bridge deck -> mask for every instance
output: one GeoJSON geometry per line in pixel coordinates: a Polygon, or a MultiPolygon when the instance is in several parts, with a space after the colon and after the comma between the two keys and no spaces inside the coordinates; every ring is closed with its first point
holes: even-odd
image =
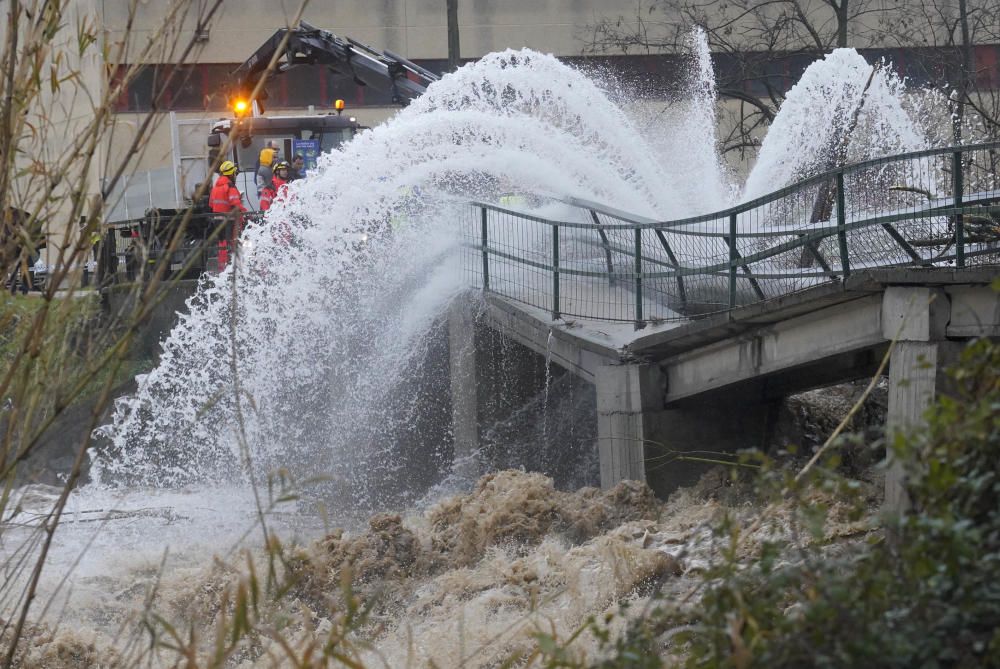
{"type": "MultiPolygon", "coordinates": [[[[674,221],[654,221],[584,200],[561,200],[574,208],[568,218],[555,220],[483,203],[472,203],[465,213],[464,265],[473,286],[484,288],[484,323],[594,384],[602,486],[639,478],[664,494],[697,476],[696,467],[676,455],[693,448],[724,452],[761,446],[773,424],[775,400],[792,393],[871,375],[888,356],[888,430],[916,427],[938,390],[940,373],[972,337],[1000,337],[1000,294],[991,287],[1000,274],[1000,185],[996,162],[1000,142],[928,150],[843,166],[726,210],[674,221]]],[[[886,475],[886,501],[897,510],[902,508],[901,470],[893,464],[886,475]]],[[[479,390],[471,377],[453,393],[474,398],[479,390]]],[[[456,333],[475,329],[463,324],[456,333]]]]}
{"type": "MultiPolygon", "coordinates": [[[[971,269],[957,270],[953,268],[899,268],[873,269],[853,274],[844,282],[828,283],[766,301],[736,308],[730,311],[687,322],[666,330],[647,333],[640,331],[625,346],[624,352],[632,355],[659,359],[730,337],[761,326],[778,322],[840,303],[883,292],[886,286],[933,286],[988,285],[1000,275],[1000,267],[983,267],[971,269]]],[[[982,323],[984,335],[997,336],[998,321],[995,313],[993,318],[982,323]]]]}
{"type": "MultiPolygon", "coordinates": [[[[959,270],[948,268],[904,268],[869,270],[852,275],[844,282],[826,283],[770,300],[685,322],[668,321],[650,324],[638,331],[631,323],[616,323],[578,318],[555,319],[545,310],[489,293],[485,296],[490,324],[541,355],[591,381],[600,365],[639,361],[659,362],[724,341],[745,338],[755,331],[827,310],[838,305],[881,294],[890,286],[948,287],[953,305],[948,334],[955,337],[1000,336],[1000,297],[984,288],[1000,275],[1000,267],[959,270]],[[962,292],[962,286],[980,287],[973,291],[962,292]]],[[[820,337],[811,356],[822,358],[825,344],[820,337]]],[[[881,325],[877,322],[869,325],[881,333],[881,325]]],[[[603,283],[595,281],[595,290],[603,290],[603,283]]],[[[829,318],[836,322],[836,313],[831,311],[829,318]]]]}

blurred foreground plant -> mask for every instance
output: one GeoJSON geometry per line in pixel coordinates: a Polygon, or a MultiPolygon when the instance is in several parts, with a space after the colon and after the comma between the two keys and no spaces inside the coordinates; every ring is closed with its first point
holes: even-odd
{"type": "Polygon", "coordinates": [[[241,572],[224,587],[217,601],[218,605],[208,630],[199,630],[199,620],[190,620],[182,625],[149,608],[143,622],[150,643],[130,658],[130,662],[146,664],[156,659],[168,666],[183,666],[189,669],[222,669],[236,662],[250,662],[255,666],[287,666],[302,669],[316,669],[339,666],[362,667],[361,653],[370,649],[361,633],[368,625],[374,599],[362,600],[353,589],[353,576],[349,567],[340,571],[340,592],[328,594],[326,610],[314,611],[291,594],[298,584],[299,576],[290,563],[286,547],[272,534],[266,546],[267,575],[258,576],[258,562],[247,552],[241,572]]]}
{"type": "MultiPolygon", "coordinates": [[[[47,282],[39,294],[6,298],[0,304],[0,560],[4,576],[0,586],[0,665],[11,668],[23,655],[24,637],[39,630],[29,622],[29,611],[45,611],[51,602],[35,601],[45,561],[71,490],[85,475],[92,431],[102,420],[114,389],[129,373],[130,341],[163,295],[166,284],[163,268],[131,286],[132,299],[121,313],[99,312],[99,294],[86,284],[84,270],[95,259],[95,249],[105,232],[104,212],[115,203],[107,201],[123,178],[135,170],[156,127],[167,117],[159,112],[131,118],[123,150],[113,151],[115,133],[122,134],[115,112],[121,95],[150,62],[185,64],[195,61],[203,45],[197,37],[206,31],[224,0],[171,0],[156,5],[158,21],[149,29],[137,30],[137,21],[147,2],[127,0],[108,16],[98,4],[70,0],[15,0],[1,4],[0,32],[0,276],[11,291],[29,280],[28,269],[44,250],[47,282]],[[50,510],[28,530],[23,523],[9,523],[21,511],[13,490],[23,481],[23,464],[38,454],[46,438],[60,439],[73,464],[63,473],[61,492],[50,510]],[[69,430],[61,420],[71,410],[81,414],[69,430]]],[[[149,90],[151,109],[160,109],[175,80],[185,75],[185,68],[173,68],[149,90]]],[[[188,213],[166,245],[169,252],[182,240],[188,213]]]]}
{"type": "Polygon", "coordinates": [[[833,450],[804,476],[797,476],[767,459],[757,485],[763,500],[779,500],[750,529],[771,527],[773,537],[752,550],[745,549],[744,528],[728,511],[714,530],[721,543],[720,559],[701,574],[689,602],[654,599],[642,614],[629,616],[623,633],[612,633],[616,616],[590,621],[584,631],[597,637],[605,659],[590,663],[571,660],[567,650],[573,639],[555,639],[540,633],[535,659],[544,667],[641,667],[682,666],[694,669],[768,667],[1000,667],[1000,345],[982,339],[971,344],[949,373],[955,389],[930,407],[926,429],[897,436],[888,446],[905,465],[912,510],[903,517],[877,517],[861,494],[861,484],[838,473],[839,458],[833,450]],[[855,529],[834,531],[828,516],[834,510],[855,529]]]}

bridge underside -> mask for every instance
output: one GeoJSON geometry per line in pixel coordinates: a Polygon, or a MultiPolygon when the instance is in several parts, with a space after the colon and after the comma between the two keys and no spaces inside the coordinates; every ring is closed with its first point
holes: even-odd
{"type": "MultiPolygon", "coordinates": [[[[762,446],[773,418],[776,402],[789,394],[873,375],[892,344],[889,366],[889,428],[894,429],[916,425],[940,386],[940,371],[971,337],[1000,337],[1000,297],[990,286],[997,269],[933,269],[886,269],[854,274],[844,282],[829,284],[694,321],[634,331],[631,325],[552,320],[543,311],[489,296],[457,311],[451,322],[456,444],[460,435],[472,440],[477,428],[468,404],[480,392],[469,356],[460,354],[473,318],[595,385],[597,396],[597,434],[602,486],[608,487],[623,479],[647,480],[660,495],[693,481],[704,468],[689,457],[762,446]]],[[[887,502],[898,507],[903,500],[898,473],[887,478],[887,502]]]]}

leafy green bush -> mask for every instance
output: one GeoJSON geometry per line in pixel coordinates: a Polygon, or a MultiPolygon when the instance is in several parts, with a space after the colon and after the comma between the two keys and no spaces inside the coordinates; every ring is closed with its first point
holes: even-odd
{"type": "MultiPolygon", "coordinates": [[[[612,620],[591,621],[586,631],[596,636],[607,656],[599,667],[780,668],[787,667],[1000,667],[1000,346],[984,340],[970,344],[950,374],[954,387],[952,395],[941,397],[928,412],[926,429],[898,437],[888,446],[905,465],[912,512],[895,518],[864,511],[869,500],[861,499],[860,484],[837,473],[838,457],[831,453],[804,477],[766,460],[757,486],[763,499],[772,501],[758,525],[772,525],[774,538],[747,554],[742,526],[728,515],[715,530],[724,547],[719,561],[703,573],[690,604],[660,601],[629,623],[624,634],[610,634],[612,620]],[[834,508],[852,518],[868,516],[848,537],[831,535],[828,515],[834,508]]],[[[540,654],[548,667],[577,666],[563,660],[563,646],[540,636],[540,654]]]]}

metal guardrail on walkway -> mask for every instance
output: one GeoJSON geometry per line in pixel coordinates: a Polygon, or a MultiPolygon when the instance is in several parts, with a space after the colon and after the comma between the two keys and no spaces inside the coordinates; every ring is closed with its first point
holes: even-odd
{"type": "MultiPolygon", "coordinates": [[[[97,272],[97,282],[100,287],[144,281],[158,273],[165,279],[194,279],[206,272],[215,272],[220,269],[219,254],[219,240],[231,238],[233,220],[214,214],[189,214],[184,210],[150,210],[145,217],[109,223],[101,244],[97,272]],[[179,239],[174,238],[183,225],[179,239]]],[[[242,215],[243,227],[259,220],[261,215],[251,213],[242,215]]]]}
{"type": "Polygon", "coordinates": [[[765,300],[822,283],[844,280],[851,272],[874,267],[923,266],[965,267],[1000,263],[1000,141],[897,155],[838,168],[724,211],[673,221],[656,221],[578,199],[562,200],[559,221],[484,203],[471,203],[464,221],[464,268],[472,283],[489,292],[549,312],[554,319],[566,316],[635,323],[637,329],[649,322],[683,320],[765,300]]]}

